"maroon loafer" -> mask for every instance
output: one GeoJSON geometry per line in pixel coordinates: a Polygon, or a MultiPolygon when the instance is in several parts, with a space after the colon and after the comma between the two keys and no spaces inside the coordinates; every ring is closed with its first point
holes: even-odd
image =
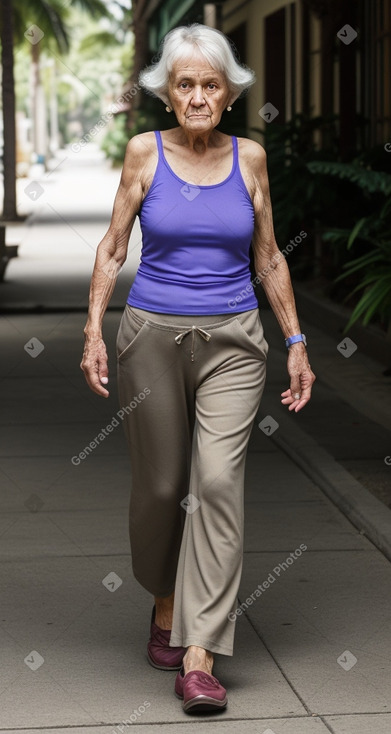
{"type": "Polygon", "coordinates": [[[194,711],[208,711],[224,708],[227,704],[226,690],[213,675],[197,670],[189,671],[185,676],[183,664],[176,677],[175,684],[175,693],[177,697],[183,699],[183,708],[185,712],[194,711]]]}
{"type": "Polygon", "coordinates": [[[182,665],[182,661],[187,649],[184,647],[170,647],[169,643],[171,635],[171,630],[164,630],[157,626],[155,622],[156,608],[154,604],[152,612],[150,631],[150,638],[147,647],[147,654],[149,662],[154,667],[163,670],[179,670],[182,665]]]}

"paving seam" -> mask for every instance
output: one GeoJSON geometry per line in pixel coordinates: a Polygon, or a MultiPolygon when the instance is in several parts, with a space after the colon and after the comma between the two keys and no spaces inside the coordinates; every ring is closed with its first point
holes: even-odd
{"type": "MultiPolygon", "coordinates": [[[[303,718],[312,718],[314,714],[310,710],[302,697],[298,692],[295,687],[291,682],[289,678],[285,673],[282,666],[276,658],[260,632],[258,632],[251,620],[250,616],[245,613],[245,617],[247,621],[256,635],[261,641],[268,654],[275,665],[280,672],[282,676],[293,693],[307,713],[307,717],[300,717],[303,718]]],[[[294,718],[288,715],[282,718],[294,718]]],[[[238,595],[239,604],[241,601],[238,595]]],[[[264,717],[267,718],[274,718],[272,717],[264,717]]]]}
{"type": "MultiPolygon", "coordinates": [[[[237,723],[273,721],[278,721],[290,719],[299,720],[313,720],[318,719],[323,722],[331,734],[335,734],[333,730],[323,721],[320,715],[273,716],[242,718],[219,718],[218,722],[213,718],[207,719],[180,721],[172,721],[138,722],[137,727],[160,727],[164,725],[173,727],[187,725],[191,727],[201,723],[212,726],[217,723],[229,723],[233,722],[237,723]]],[[[115,727],[121,726],[124,723],[122,722],[114,723],[78,724],[49,725],[32,727],[23,727],[8,729],[0,727],[0,733],[5,731],[5,734],[9,734],[26,731],[37,731],[37,734],[47,731],[67,731],[71,732],[76,729],[81,729],[101,728],[110,726],[115,727]]]]}
{"type": "MultiPolygon", "coordinates": [[[[278,447],[302,470],[341,511],[352,524],[356,528],[367,537],[386,558],[391,562],[391,510],[374,496],[324,449],[307,433],[303,429],[293,422],[295,418],[294,414],[289,417],[276,405],[265,399],[262,406],[262,416],[270,409],[270,413],[279,424],[279,428],[270,436],[270,440],[278,447]]],[[[256,421],[263,417],[258,414],[256,421]]]]}
{"type": "MultiPolygon", "coordinates": [[[[261,722],[266,721],[277,721],[289,719],[297,720],[301,719],[305,720],[309,719],[312,720],[319,719],[327,728],[331,734],[335,734],[335,732],[323,718],[325,716],[378,716],[389,715],[391,712],[375,712],[371,711],[358,713],[348,712],[332,714],[312,715],[278,716],[254,717],[243,719],[229,718],[219,719],[219,722],[214,719],[202,720],[202,723],[211,725],[212,726],[216,723],[234,722],[241,723],[239,722],[257,721],[261,722]]],[[[116,724],[110,723],[82,724],[44,725],[30,727],[6,728],[0,727],[0,731],[9,734],[27,731],[37,731],[38,733],[46,731],[70,731],[82,728],[87,730],[93,728],[101,728],[109,726],[120,726],[122,722],[116,724]]],[[[169,725],[173,727],[186,725],[193,726],[200,722],[194,721],[168,721],[164,722],[138,722],[138,726],[156,726],[169,725]]]]}

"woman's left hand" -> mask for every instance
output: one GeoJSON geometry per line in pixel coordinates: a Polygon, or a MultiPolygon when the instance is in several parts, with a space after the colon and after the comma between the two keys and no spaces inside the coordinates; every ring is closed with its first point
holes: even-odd
{"type": "Polygon", "coordinates": [[[281,394],[283,404],[289,406],[289,410],[297,412],[307,404],[311,397],[311,390],[316,377],[312,371],[308,359],[306,349],[302,343],[293,344],[289,349],[287,369],[291,379],[290,388],[281,394]]]}

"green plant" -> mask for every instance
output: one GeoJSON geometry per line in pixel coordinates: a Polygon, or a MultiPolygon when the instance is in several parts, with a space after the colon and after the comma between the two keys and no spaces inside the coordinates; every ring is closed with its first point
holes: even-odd
{"type": "Polygon", "coordinates": [[[376,317],[387,328],[391,318],[391,201],[389,197],[391,193],[391,175],[383,171],[372,170],[358,157],[350,163],[343,163],[335,161],[312,161],[307,164],[308,169],[316,175],[330,176],[349,181],[361,190],[361,198],[358,202],[368,214],[363,216],[350,227],[327,227],[322,235],[322,240],[339,248],[344,247],[344,253],[350,252],[355,244],[360,251],[359,256],[342,264],[344,272],[334,279],[334,284],[344,280],[353,281],[354,287],[345,297],[344,302],[355,297],[358,293],[362,292],[344,329],[345,334],[355,322],[361,319],[364,326],[376,317]]]}
{"type": "Polygon", "coordinates": [[[315,220],[322,221],[329,211],[335,211],[336,191],[324,184],[324,179],[320,176],[315,176],[307,166],[308,162],[329,156],[333,158],[337,157],[337,135],[327,150],[318,151],[313,144],[314,133],[327,126],[331,129],[336,120],[335,116],[329,118],[321,117],[310,118],[301,114],[297,114],[284,124],[271,123],[263,130],[256,128],[250,128],[263,136],[267,155],[271,194],[276,235],[279,242],[285,242],[295,233],[304,227],[307,231],[311,229],[315,220]]]}
{"type": "Polygon", "coordinates": [[[376,171],[360,165],[359,159],[355,159],[352,163],[344,163],[337,161],[322,161],[324,160],[311,161],[306,164],[308,169],[313,173],[330,175],[341,179],[345,179],[358,185],[364,191],[371,193],[380,192],[386,195],[391,194],[391,175],[382,171],[376,171]]]}
{"type": "Polygon", "coordinates": [[[348,262],[343,266],[345,271],[336,278],[335,282],[348,278],[362,276],[359,282],[348,295],[345,300],[352,297],[357,293],[364,291],[354,308],[350,318],[344,329],[345,334],[352,325],[360,319],[365,326],[377,316],[387,329],[391,320],[391,200],[387,199],[379,211],[369,216],[360,218],[351,231],[347,230],[331,230],[323,234],[325,240],[337,242],[343,242],[347,244],[347,250],[351,250],[356,240],[369,245],[371,250],[348,262]]]}
{"type": "Polygon", "coordinates": [[[283,125],[270,124],[264,131],[252,127],[264,136],[268,160],[268,167],[277,241],[282,242],[291,237],[292,233],[302,228],[309,233],[306,246],[298,252],[299,262],[293,263],[293,272],[324,277],[331,283],[332,298],[353,300],[353,312],[345,328],[346,332],[359,318],[366,324],[376,317],[386,329],[391,320],[391,243],[390,214],[391,174],[386,172],[391,156],[385,157],[382,145],[356,154],[353,160],[341,162],[335,117],[308,118],[302,115],[297,115],[283,125]],[[313,142],[315,131],[327,130],[327,148],[317,149],[313,142]],[[357,211],[361,218],[357,222],[357,211]]]}
{"type": "Polygon", "coordinates": [[[118,114],[114,119],[113,125],[106,134],[101,144],[101,148],[109,159],[111,159],[114,165],[122,165],[124,159],[126,147],[129,139],[129,135],[126,129],[126,118],[124,114],[118,114]]]}

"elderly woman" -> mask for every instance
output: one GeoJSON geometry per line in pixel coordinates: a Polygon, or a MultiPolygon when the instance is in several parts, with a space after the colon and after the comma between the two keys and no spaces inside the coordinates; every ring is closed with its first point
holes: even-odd
{"type": "Polygon", "coordinates": [[[315,377],[308,362],[305,337],[300,330],[288,268],[274,238],[265,151],[256,141],[224,134],[217,129],[222,115],[254,81],[254,73],[236,60],[229,41],[221,32],[200,24],[175,28],[165,36],[159,60],[140,74],[140,84],[163,101],[178,123],[170,129],[137,134],[128,142],[119,188],[116,195],[110,227],[98,247],[92,278],[82,367],[90,389],[107,398],[108,369],[106,348],[102,338],[102,322],[119,270],[126,260],[129,238],[135,219],[139,215],[143,241],[141,259],[116,336],[118,388],[132,468],[129,529],[134,578],[154,596],[147,650],[149,663],[162,670],[178,670],[174,688],[186,712],[223,709],[227,704],[226,690],[212,673],[214,654],[233,655],[237,597],[243,562],[243,493],[245,460],[251,428],[264,390],[268,350],[250,277],[249,252],[252,244],[256,271],[281,328],[288,351],[289,388],[281,394],[283,404],[298,413],[308,402],[315,377]]]}

